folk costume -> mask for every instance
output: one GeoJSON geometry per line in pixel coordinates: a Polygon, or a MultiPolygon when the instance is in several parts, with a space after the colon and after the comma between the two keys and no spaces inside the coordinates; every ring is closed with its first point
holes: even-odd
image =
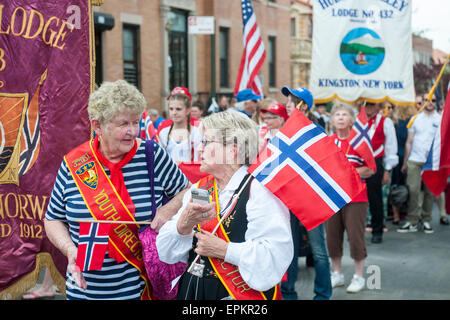
{"type": "Polygon", "coordinates": [[[377,168],[375,174],[366,179],[370,212],[371,214],[371,223],[373,236],[382,236],[383,231],[384,213],[382,195],[382,182],[384,171],[391,171],[398,163],[398,147],[395,129],[394,125],[391,119],[380,114],[377,113],[368,119],[369,127],[369,136],[371,137],[372,147],[377,168]]]}
{"type": "MultiPolygon", "coordinates": [[[[79,223],[80,220],[112,220],[147,221],[151,219],[152,206],[149,177],[144,142],[138,147],[138,141],[119,163],[111,163],[98,151],[98,138],[78,146],[66,155],[59,169],[46,214],[46,219],[63,221],[68,224],[69,232],[72,240],[78,248],[77,265],[82,271],[88,286],[85,291],[77,287],[71,273],[67,270],[66,293],[68,299],[151,299],[152,289],[147,277],[142,259],[142,250],[137,231],[140,225],[124,224],[111,224],[79,223]]],[[[158,144],[154,142],[154,160],[155,164],[154,179],[155,202],[157,207],[161,206],[163,197],[172,197],[188,186],[188,181],[168,155],[158,144]]]]}
{"type": "MultiPolygon", "coordinates": [[[[228,248],[224,260],[214,258],[200,257],[205,265],[202,278],[185,272],[180,280],[178,299],[218,300],[226,298],[251,300],[256,299],[281,299],[279,284],[292,259],[293,249],[289,220],[289,212],[282,202],[271,193],[255,179],[246,185],[234,207],[215,235],[228,242],[228,248]]],[[[195,259],[196,255],[193,249],[196,244],[193,236],[194,232],[188,235],[179,235],[177,228],[178,220],[191,197],[188,191],[183,200],[183,206],[175,216],[162,227],[157,238],[157,246],[160,259],[167,263],[174,263],[180,261],[187,261],[188,265],[195,259]]],[[[223,214],[227,213],[232,204],[232,196],[239,192],[248,176],[247,167],[243,166],[235,172],[224,190],[219,191],[212,176],[203,178],[191,188],[202,188],[208,190],[212,198],[217,204],[217,217],[198,227],[211,233],[223,214]]]]}

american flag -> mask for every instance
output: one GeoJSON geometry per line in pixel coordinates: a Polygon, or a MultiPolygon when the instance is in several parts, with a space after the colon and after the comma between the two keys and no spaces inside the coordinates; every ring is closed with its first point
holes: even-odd
{"type": "Polygon", "coordinates": [[[241,4],[243,23],[244,28],[243,33],[244,50],[242,55],[234,92],[235,96],[240,91],[247,88],[251,88],[257,95],[263,95],[261,83],[257,75],[265,59],[266,54],[263,41],[262,42],[260,31],[256,21],[256,16],[252,7],[251,0],[241,0],[241,4]]]}

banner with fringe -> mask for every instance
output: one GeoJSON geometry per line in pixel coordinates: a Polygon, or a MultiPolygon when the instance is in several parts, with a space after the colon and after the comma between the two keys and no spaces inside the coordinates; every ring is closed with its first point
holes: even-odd
{"type": "Polygon", "coordinates": [[[351,104],[361,98],[375,103],[387,100],[395,104],[414,105],[415,99],[413,72],[413,61],[411,19],[412,6],[410,0],[395,1],[377,0],[357,0],[337,1],[313,0],[313,38],[310,89],[313,94],[315,103],[325,103],[334,99],[351,104]]]}
{"type": "Polygon", "coordinates": [[[87,111],[88,98],[94,87],[94,49],[92,4],[101,5],[102,0],[65,0],[51,1],[29,0],[10,0],[0,6],[0,299],[16,299],[37,284],[40,269],[48,268],[55,284],[64,294],[67,260],[47,239],[43,224],[43,220],[54,183],[57,171],[65,154],[76,146],[89,139],[91,131],[87,111]]]}

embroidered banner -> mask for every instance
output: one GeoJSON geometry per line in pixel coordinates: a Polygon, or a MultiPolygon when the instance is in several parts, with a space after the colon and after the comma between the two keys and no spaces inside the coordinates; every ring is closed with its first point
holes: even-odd
{"type": "Polygon", "coordinates": [[[388,1],[384,0],[348,0],[344,1],[314,0],[313,21],[313,42],[310,87],[316,103],[322,103],[330,101],[335,98],[348,103],[353,102],[359,98],[367,98],[373,102],[380,102],[387,99],[393,103],[413,105],[415,100],[413,74],[413,65],[411,15],[412,8],[411,0],[388,1]]]}
{"type": "Polygon", "coordinates": [[[67,260],[46,238],[43,221],[57,172],[65,153],[90,138],[90,127],[87,112],[88,97],[94,85],[93,72],[93,31],[92,8],[89,0],[66,0],[50,1],[28,0],[10,0],[0,4],[0,299],[15,299],[35,285],[41,268],[49,268],[54,281],[63,293],[67,260]]]}

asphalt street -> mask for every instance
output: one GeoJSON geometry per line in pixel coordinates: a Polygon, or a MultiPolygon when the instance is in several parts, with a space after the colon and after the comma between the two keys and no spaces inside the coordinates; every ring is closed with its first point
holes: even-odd
{"type": "MultiPolygon", "coordinates": [[[[431,227],[435,230],[433,234],[426,234],[422,231],[404,234],[396,232],[397,227],[389,221],[385,221],[388,232],[384,233],[382,244],[371,244],[371,233],[366,233],[367,257],[365,267],[366,288],[361,292],[354,294],[347,293],[346,288],[350,283],[354,271],[353,262],[349,255],[349,249],[347,240],[345,240],[344,255],[342,262],[342,267],[345,278],[345,286],[333,289],[332,300],[418,300],[450,300],[450,227],[439,224],[438,206],[434,205],[431,227]]],[[[313,267],[306,268],[306,258],[302,256],[299,260],[299,274],[296,287],[300,300],[309,300],[314,297],[313,284],[315,273],[313,267]]]]}
{"type": "MultiPolygon", "coordinates": [[[[435,204],[431,224],[434,230],[434,234],[426,234],[422,231],[404,234],[396,232],[397,227],[387,220],[386,225],[388,232],[384,233],[383,242],[379,244],[371,244],[371,233],[366,233],[366,242],[368,255],[365,267],[366,288],[361,292],[354,294],[347,293],[346,288],[350,283],[353,273],[353,261],[349,255],[349,249],[347,240],[345,240],[343,263],[343,271],[345,278],[345,286],[333,289],[331,300],[450,300],[450,226],[440,225],[437,207],[435,204]]],[[[313,287],[315,273],[313,267],[306,267],[306,257],[299,257],[299,275],[295,286],[300,300],[312,300],[314,296],[313,287]]],[[[58,293],[53,300],[63,300],[64,296],[58,293]]],[[[41,272],[40,283],[43,277],[43,272],[41,272]]]]}

